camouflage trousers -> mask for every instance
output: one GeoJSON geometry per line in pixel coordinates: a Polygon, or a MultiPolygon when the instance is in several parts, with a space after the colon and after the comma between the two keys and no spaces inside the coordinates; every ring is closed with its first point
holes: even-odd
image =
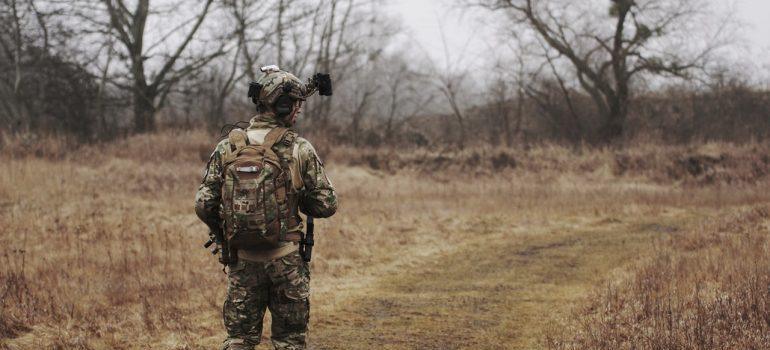
{"type": "Polygon", "coordinates": [[[309,282],[310,276],[308,266],[296,251],[281,258],[265,262],[252,262],[241,259],[236,263],[229,266],[227,296],[223,309],[224,322],[228,335],[223,345],[222,350],[232,350],[253,349],[260,342],[265,311],[269,309],[272,316],[272,336],[271,341],[275,349],[305,349],[305,341],[309,315],[309,282]]]}

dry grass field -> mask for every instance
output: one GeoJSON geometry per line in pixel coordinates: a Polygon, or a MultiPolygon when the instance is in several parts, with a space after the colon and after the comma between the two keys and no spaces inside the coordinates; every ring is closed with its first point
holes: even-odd
{"type": "MultiPolygon", "coordinates": [[[[340,197],[340,210],[332,219],[317,221],[312,283],[310,344],[312,349],[633,349],[758,349],[770,347],[770,245],[769,241],[770,159],[767,145],[736,146],[709,144],[693,148],[648,146],[621,151],[603,150],[580,152],[548,146],[525,150],[478,150],[449,155],[426,152],[358,151],[318,145],[340,197]]],[[[66,152],[56,140],[8,143],[3,146],[0,179],[0,349],[213,349],[225,338],[220,313],[225,291],[225,276],[215,258],[200,246],[208,235],[193,213],[193,198],[206,157],[215,140],[202,132],[182,132],[138,136],[102,146],[85,146],[77,152],[66,152]]]]}

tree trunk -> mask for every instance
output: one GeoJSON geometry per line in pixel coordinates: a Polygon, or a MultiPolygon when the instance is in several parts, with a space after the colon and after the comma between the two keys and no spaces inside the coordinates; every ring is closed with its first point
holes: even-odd
{"type": "Polygon", "coordinates": [[[502,121],[503,131],[502,129],[503,134],[504,142],[506,146],[510,147],[512,142],[511,128],[511,124],[510,122],[511,116],[510,112],[505,114],[503,119],[502,121]]]}
{"type": "Polygon", "coordinates": [[[458,146],[460,150],[464,150],[465,146],[466,135],[466,131],[464,121],[461,115],[459,114],[455,114],[459,127],[459,133],[458,146]]]}
{"type": "Polygon", "coordinates": [[[144,93],[137,91],[134,95],[134,131],[137,133],[143,133],[153,131],[155,130],[155,121],[154,117],[156,111],[151,99],[146,97],[144,93]]]}
{"type": "Polygon", "coordinates": [[[284,41],[283,32],[284,31],[283,24],[283,17],[285,10],[285,5],[283,0],[280,0],[278,6],[277,22],[276,26],[277,46],[277,64],[279,67],[283,67],[283,39],[284,41]]]}
{"type": "Polygon", "coordinates": [[[351,133],[353,144],[356,146],[360,146],[360,120],[361,116],[358,114],[354,114],[351,126],[351,133]]]}
{"type": "Polygon", "coordinates": [[[605,123],[601,128],[599,132],[600,140],[604,143],[609,145],[614,144],[618,144],[621,140],[623,135],[625,122],[628,111],[628,106],[627,102],[619,101],[614,101],[610,103],[609,112],[605,119],[605,123]]]}
{"type": "Polygon", "coordinates": [[[520,135],[523,117],[525,99],[523,87],[519,86],[517,90],[517,101],[515,119],[515,125],[512,130],[508,129],[506,135],[506,143],[509,147],[513,145],[513,136],[519,137],[520,135]]]}
{"type": "Polygon", "coordinates": [[[212,100],[212,105],[209,111],[208,120],[208,125],[211,129],[219,126],[223,123],[225,111],[225,98],[216,98],[212,100]]]}

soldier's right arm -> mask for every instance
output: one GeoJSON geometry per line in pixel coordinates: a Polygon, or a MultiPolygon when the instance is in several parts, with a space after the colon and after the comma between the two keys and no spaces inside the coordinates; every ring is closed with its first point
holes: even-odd
{"type": "Polygon", "coordinates": [[[222,140],[217,146],[211,156],[209,161],[202,181],[196,194],[195,201],[195,209],[197,216],[213,230],[219,229],[222,218],[220,213],[221,197],[221,190],[223,182],[223,170],[222,157],[224,150],[228,145],[226,140],[222,140]]]}

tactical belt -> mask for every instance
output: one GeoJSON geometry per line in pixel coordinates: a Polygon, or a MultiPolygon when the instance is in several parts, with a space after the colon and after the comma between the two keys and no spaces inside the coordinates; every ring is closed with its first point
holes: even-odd
{"type": "Polygon", "coordinates": [[[238,258],[241,259],[252,262],[263,262],[272,260],[280,258],[294,252],[298,250],[299,246],[298,242],[290,242],[290,243],[282,247],[277,248],[265,251],[261,250],[256,251],[239,249],[237,253],[238,258]]]}

